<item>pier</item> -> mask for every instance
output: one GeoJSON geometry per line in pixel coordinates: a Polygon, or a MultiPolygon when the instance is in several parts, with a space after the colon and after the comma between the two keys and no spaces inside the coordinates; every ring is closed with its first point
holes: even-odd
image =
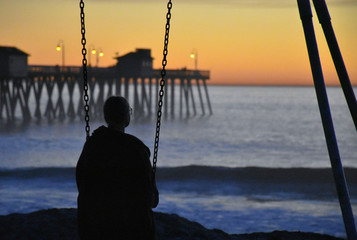
{"type": "MultiPolygon", "coordinates": [[[[82,67],[38,66],[31,65],[27,67],[26,76],[0,76],[0,121],[9,122],[20,120],[26,121],[35,120],[39,121],[46,119],[50,121],[57,120],[63,121],[67,119],[71,120],[80,119],[84,116],[83,103],[83,84],[82,67]]],[[[131,62],[128,68],[128,55],[118,58],[118,64],[109,68],[88,67],[89,103],[91,120],[102,119],[102,107],[107,96],[118,95],[126,97],[134,110],[134,119],[140,119],[151,118],[156,116],[158,94],[161,69],[152,69],[152,62],[145,64],[140,59],[140,65],[146,68],[137,68],[135,63],[131,62]]],[[[185,118],[194,116],[211,115],[212,109],[206,82],[209,78],[209,71],[179,69],[177,70],[166,70],[166,81],[163,110],[163,116],[167,118],[185,118]]],[[[142,49],[130,54],[144,54],[151,54],[148,50],[142,49]]]]}

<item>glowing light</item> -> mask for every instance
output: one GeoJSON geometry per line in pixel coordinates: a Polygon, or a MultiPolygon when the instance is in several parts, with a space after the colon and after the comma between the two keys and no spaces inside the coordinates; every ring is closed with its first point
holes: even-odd
{"type": "Polygon", "coordinates": [[[91,52],[93,55],[96,54],[96,50],[94,48],[91,52]]]}
{"type": "Polygon", "coordinates": [[[198,51],[195,49],[194,48],[190,54],[190,58],[193,59],[194,59],[195,69],[196,71],[198,68],[198,51]]]}
{"type": "Polygon", "coordinates": [[[66,66],[65,65],[65,46],[63,41],[61,40],[60,39],[57,43],[56,49],[57,51],[62,53],[62,67],[66,66]]]}

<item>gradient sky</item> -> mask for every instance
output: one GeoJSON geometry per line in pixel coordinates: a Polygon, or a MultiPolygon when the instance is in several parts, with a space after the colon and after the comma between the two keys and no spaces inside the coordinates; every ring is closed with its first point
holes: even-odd
{"type": "MultiPolygon", "coordinates": [[[[211,83],[220,84],[261,84],[306,85],[313,84],[304,37],[296,0],[173,0],[172,18],[167,69],[194,68],[194,61],[188,57],[193,49],[198,50],[198,68],[211,71],[211,83]]],[[[60,39],[65,45],[66,65],[81,65],[81,40],[79,11],[79,0],[0,0],[0,46],[15,46],[31,55],[29,59],[29,64],[52,65],[61,64],[61,53],[56,51],[56,45],[60,39]]],[[[140,48],[151,48],[155,68],[160,68],[163,46],[166,9],[167,0],[85,0],[87,48],[93,46],[97,49],[101,48],[104,54],[98,65],[103,67],[115,64],[114,56],[118,53],[122,55],[140,48]]],[[[326,0],[328,5],[333,25],[352,84],[357,86],[357,0],[326,0]]],[[[315,30],[317,35],[321,59],[327,84],[338,84],[338,79],[320,26],[313,8],[315,30]]],[[[95,57],[91,57],[91,62],[95,64],[95,57]]]]}

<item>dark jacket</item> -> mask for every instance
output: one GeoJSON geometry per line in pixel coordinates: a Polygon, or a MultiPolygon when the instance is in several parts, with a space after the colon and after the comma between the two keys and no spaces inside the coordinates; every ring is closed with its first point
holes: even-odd
{"type": "Polygon", "coordinates": [[[79,233],[82,240],[87,239],[120,239],[131,240],[138,239],[142,240],[149,239],[154,239],[155,232],[153,216],[151,208],[156,207],[158,200],[158,192],[153,177],[149,149],[136,137],[103,126],[95,130],[93,134],[86,142],[77,164],[76,173],[76,180],[79,193],[78,198],[78,215],[79,233]]]}

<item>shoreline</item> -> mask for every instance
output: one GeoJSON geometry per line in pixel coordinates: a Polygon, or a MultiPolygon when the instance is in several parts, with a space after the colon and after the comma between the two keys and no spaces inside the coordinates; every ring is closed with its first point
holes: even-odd
{"type": "MultiPolygon", "coordinates": [[[[73,208],[60,209],[54,208],[52,209],[41,210],[25,214],[18,213],[14,213],[7,215],[0,215],[0,239],[7,240],[43,239],[54,240],[58,239],[65,240],[79,240],[77,232],[77,209],[73,208]]],[[[266,233],[260,232],[245,234],[229,234],[217,229],[207,229],[200,224],[186,219],[175,214],[171,214],[154,212],[156,224],[157,240],[179,240],[183,239],[202,240],[274,240],[340,240],[344,239],[327,235],[315,233],[299,232],[275,231],[266,233]]]]}

